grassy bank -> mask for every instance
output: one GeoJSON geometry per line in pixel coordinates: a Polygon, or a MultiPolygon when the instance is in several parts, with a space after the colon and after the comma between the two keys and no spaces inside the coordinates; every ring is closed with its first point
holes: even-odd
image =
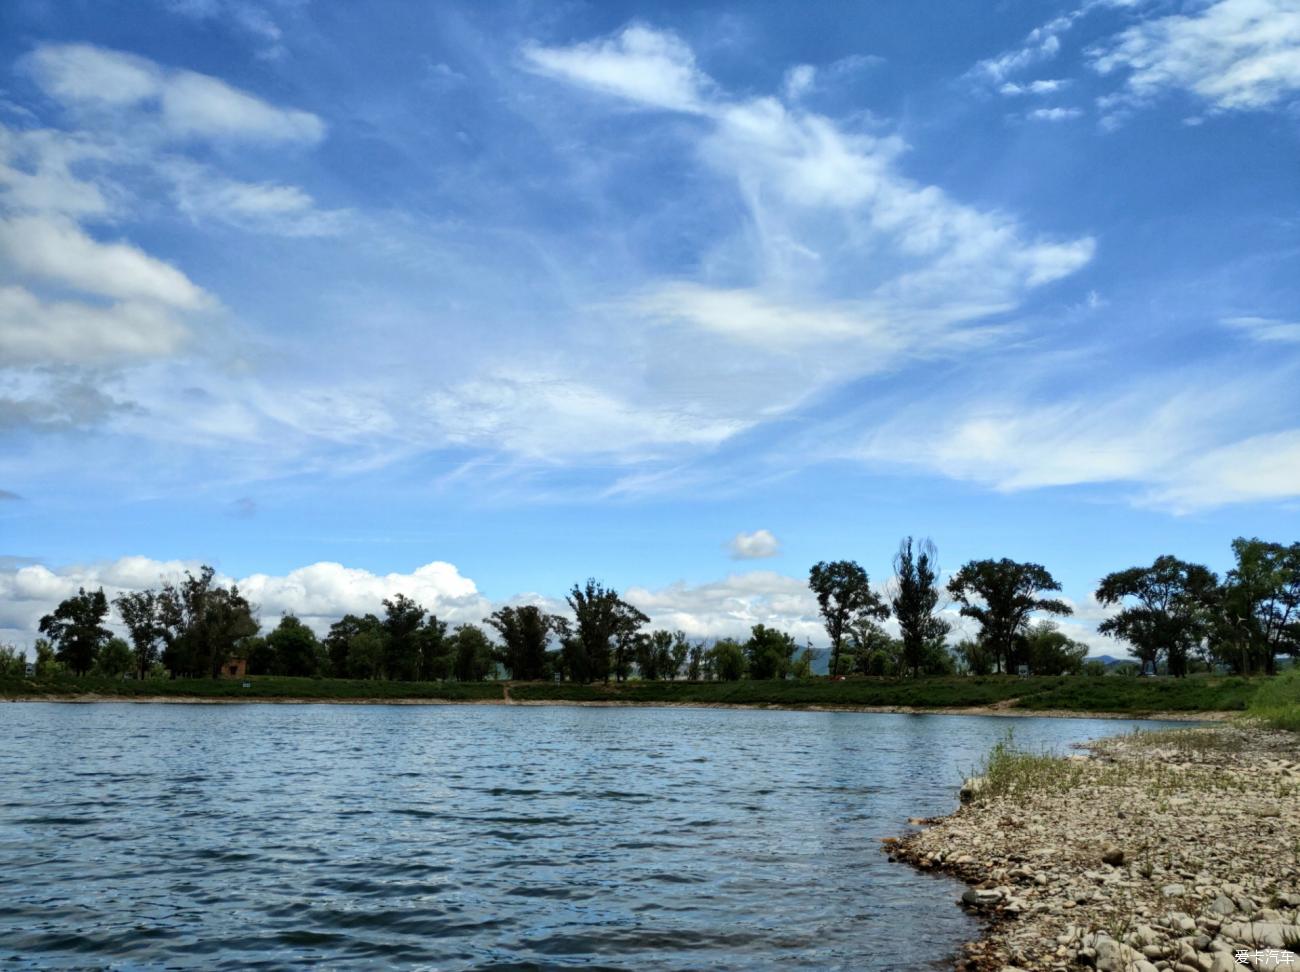
{"type": "Polygon", "coordinates": [[[61,698],[88,695],[128,698],[191,698],[221,700],[240,699],[258,700],[307,699],[325,701],[390,700],[500,701],[504,698],[501,683],[405,682],[260,676],[249,678],[247,689],[239,679],[192,679],[128,681],[90,677],[76,678],[66,676],[53,679],[0,679],[0,698],[40,697],[61,698]]]}
{"type": "Polygon", "coordinates": [[[1293,669],[1261,686],[1252,698],[1249,707],[1250,714],[1271,727],[1300,733],[1300,669],[1293,669]]]}
{"type": "Polygon", "coordinates": [[[901,706],[923,708],[961,708],[999,705],[1030,709],[1139,713],[1169,711],[1244,711],[1260,683],[1240,678],[1139,679],[1116,677],[1099,678],[1082,676],[1028,677],[989,676],[894,680],[874,679],[793,682],[757,681],[694,683],[631,682],[620,685],[529,684],[512,686],[511,695],[515,700],[616,701],[635,703],[677,703],[803,706],[901,706]]]}
{"type": "MultiPolygon", "coordinates": [[[[1028,677],[991,676],[911,679],[855,679],[843,681],[631,682],[606,686],[563,683],[512,683],[510,697],[520,702],[617,702],[637,704],[718,704],[799,707],[907,707],[945,709],[993,706],[1040,710],[1065,710],[1138,714],[1154,712],[1242,711],[1249,705],[1262,682],[1237,678],[1140,679],[1121,677],[1028,677]]],[[[400,700],[503,701],[503,683],[398,682],[258,676],[245,689],[240,680],[125,681],[66,677],[52,680],[0,679],[0,697],[65,697],[81,695],[231,699],[400,700]]]]}

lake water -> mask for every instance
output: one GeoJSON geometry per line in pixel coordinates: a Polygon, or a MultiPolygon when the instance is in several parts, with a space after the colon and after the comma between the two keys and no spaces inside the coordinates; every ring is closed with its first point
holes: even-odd
{"type": "Polygon", "coordinates": [[[906,819],[950,812],[960,779],[1008,728],[1026,745],[1056,747],[1130,729],[1135,722],[702,709],[467,706],[0,704],[0,968],[208,969],[304,967],[438,969],[914,969],[940,966],[978,928],[955,906],[959,885],[888,861],[877,842],[907,830],[906,819]]]}

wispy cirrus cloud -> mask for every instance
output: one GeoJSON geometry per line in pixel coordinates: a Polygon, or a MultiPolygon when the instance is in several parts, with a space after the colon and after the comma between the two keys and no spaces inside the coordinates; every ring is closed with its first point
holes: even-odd
{"type": "Polygon", "coordinates": [[[1219,0],[1211,3],[1193,5],[1181,12],[1141,21],[1091,49],[1091,64],[1102,75],[1121,74],[1125,76],[1123,92],[1105,99],[1107,108],[1142,105],[1171,90],[1187,91],[1218,111],[1259,110],[1276,106],[1300,94],[1300,11],[1291,0],[1219,0]]]}

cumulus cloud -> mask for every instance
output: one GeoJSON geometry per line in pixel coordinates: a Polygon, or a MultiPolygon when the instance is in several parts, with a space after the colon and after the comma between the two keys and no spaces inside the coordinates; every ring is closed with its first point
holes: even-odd
{"type": "Polygon", "coordinates": [[[118,360],[165,356],[174,353],[184,342],[188,331],[169,309],[145,302],[124,302],[101,306],[72,301],[45,301],[21,287],[0,287],[0,359],[9,367],[33,364],[96,364],[118,360]]]}
{"type": "Polygon", "coordinates": [[[776,556],[780,550],[780,545],[776,537],[768,529],[760,529],[749,533],[743,532],[738,533],[728,541],[727,547],[733,559],[761,559],[776,556]]]}
{"type": "Polygon", "coordinates": [[[143,300],[183,310],[197,310],[209,304],[211,299],[179,270],[126,242],[105,243],[93,239],[79,226],[65,217],[50,215],[29,215],[0,220],[0,254],[12,269],[29,276],[59,284],[93,295],[128,300],[143,300]]]}
{"type": "Polygon", "coordinates": [[[649,616],[654,626],[681,631],[694,638],[747,637],[752,627],[759,623],[789,632],[800,641],[810,639],[819,644],[825,642],[825,632],[820,620],[818,605],[805,580],[793,578],[769,571],[753,571],[729,576],[723,580],[696,585],[677,583],[653,590],[642,587],[631,587],[622,593],[626,599],[649,616]]]}
{"type": "MultiPolygon", "coordinates": [[[[343,614],[383,613],[382,601],[403,592],[443,619],[453,623],[478,622],[491,611],[491,604],[479,593],[475,584],[447,562],[433,561],[407,573],[377,574],[331,562],[320,562],[279,575],[257,574],[238,579],[219,574],[217,580],[223,584],[237,583],[241,591],[259,611],[264,630],[274,626],[283,612],[295,614],[321,635],[343,614]]],[[[131,555],[114,561],[53,570],[41,564],[0,565],[0,639],[27,642],[37,636],[38,619],[80,588],[103,588],[110,599],[127,591],[154,588],[183,579],[185,571],[197,572],[201,564],[191,561],[162,561],[131,555]]]]}
{"type": "Polygon", "coordinates": [[[1218,0],[1183,12],[1140,22],[1091,51],[1093,67],[1103,74],[1126,72],[1125,98],[1141,103],[1171,89],[1188,90],[1218,110],[1259,110],[1276,105],[1300,92],[1300,11],[1292,0],[1218,0]]]}
{"type": "Polygon", "coordinates": [[[196,138],[315,143],[324,137],[325,125],[317,115],[301,110],[280,108],[209,75],[165,67],[143,57],[87,44],[44,44],[23,59],[23,67],[48,95],[79,113],[118,113],[128,110],[139,113],[139,121],[156,123],[165,135],[178,139],[196,138]]]}

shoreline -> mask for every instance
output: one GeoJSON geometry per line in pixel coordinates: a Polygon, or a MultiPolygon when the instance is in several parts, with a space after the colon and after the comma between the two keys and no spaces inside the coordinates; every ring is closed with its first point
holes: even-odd
{"type": "Polygon", "coordinates": [[[444,705],[625,708],[682,708],[938,715],[968,715],[1019,718],[1056,718],[1196,722],[1222,722],[1240,713],[1229,711],[1171,711],[1129,712],[1016,708],[1003,704],[941,707],[816,704],[799,705],[774,703],[678,702],[600,700],[557,700],[398,698],[228,697],[182,696],[178,695],[126,696],[95,693],[80,693],[73,695],[44,696],[38,695],[0,697],[0,702],[46,702],[68,704],[118,703],[139,704],[245,705],[250,704],[313,705],[444,705]]]}
{"type": "Polygon", "coordinates": [[[909,822],[924,828],[881,842],[890,859],[960,879],[968,886],[958,904],[984,919],[983,933],[954,955],[954,967],[965,972],[1013,972],[1091,967],[1099,972],[1227,972],[1247,968],[1269,972],[1300,967],[1300,735],[1239,723],[1106,738],[1082,745],[1087,754],[1014,756],[993,774],[964,784],[960,807],[947,816],[909,822]]]}

